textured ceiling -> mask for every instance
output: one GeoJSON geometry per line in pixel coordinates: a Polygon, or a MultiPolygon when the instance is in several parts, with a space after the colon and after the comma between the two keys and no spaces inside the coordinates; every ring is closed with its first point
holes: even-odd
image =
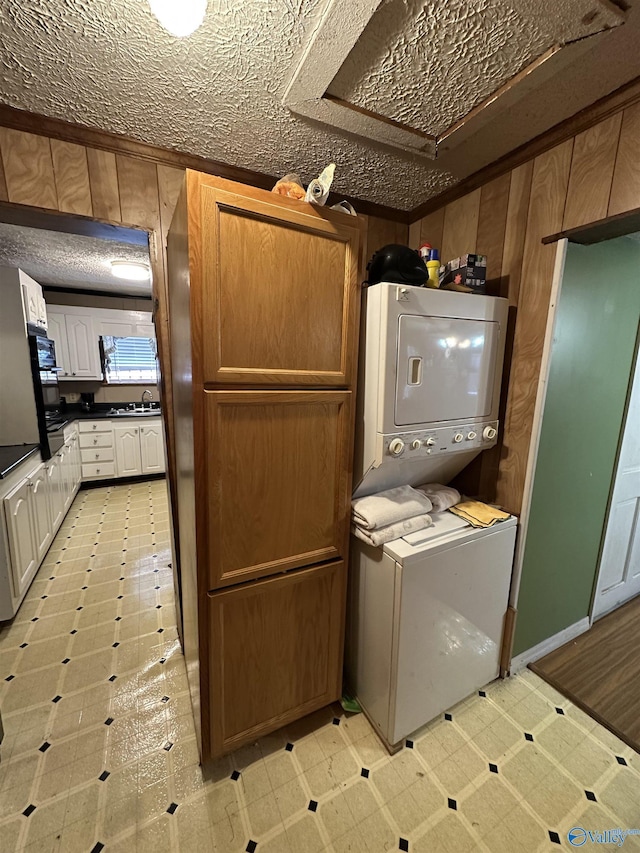
{"type": "MultiPolygon", "coordinates": [[[[332,159],[337,165],[335,191],[409,210],[497,157],[640,74],[638,15],[633,8],[628,24],[567,48],[561,78],[542,79],[540,90],[527,91],[518,102],[457,144],[451,139],[434,162],[296,116],[282,104],[283,93],[309,38],[326,10],[327,0],[210,0],[204,25],[188,39],[174,39],[159,26],[144,0],[4,0],[0,5],[0,99],[11,106],[123,134],[143,141],[279,176],[294,169],[309,181],[332,159]]],[[[329,89],[390,117],[439,130],[467,112],[531,59],[556,41],[579,37],[585,8],[606,9],[596,0],[482,0],[476,2],[391,0],[380,7],[329,89]]]]}
{"type": "Polygon", "coordinates": [[[375,14],[329,88],[331,94],[437,137],[553,45],[570,42],[619,24],[619,10],[606,9],[595,0],[491,0],[434,0],[427,4],[422,0],[387,0],[375,14]]]}
{"type": "Polygon", "coordinates": [[[0,266],[18,267],[42,285],[57,286],[73,289],[83,289],[130,296],[145,297],[151,294],[151,283],[116,279],[111,273],[110,260],[118,260],[149,264],[148,248],[138,245],[8,224],[0,222],[0,266]]]}

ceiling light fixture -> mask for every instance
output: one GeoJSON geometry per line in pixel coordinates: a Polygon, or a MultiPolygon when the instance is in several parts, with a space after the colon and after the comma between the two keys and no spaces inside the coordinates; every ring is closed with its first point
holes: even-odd
{"type": "Polygon", "coordinates": [[[191,35],[202,24],[206,12],[207,0],[148,0],[151,10],[163,27],[174,36],[181,38],[191,35]]]}
{"type": "Polygon", "coordinates": [[[111,262],[111,271],[114,276],[118,278],[139,281],[144,281],[150,279],[150,270],[148,266],[142,263],[115,260],[111,262]]]}

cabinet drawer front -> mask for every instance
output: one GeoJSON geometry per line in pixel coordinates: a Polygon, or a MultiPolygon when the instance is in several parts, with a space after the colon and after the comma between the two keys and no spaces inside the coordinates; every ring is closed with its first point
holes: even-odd
{"type": "Polygon", "coordinates": [[[106,432],[111,432],[112,428],[111,420],[82,420],[78,424],[80,433],[91,433],[95,432],[99,433],[106,432]]]}
{"type": "Polygon", "coordinates": [[[80,448],[107,447],[113,447],[113,435],[111,431],[107,432],[99,433],[80,433],[80,448]]]}
{"type": "Polygon", "coordinates": [[[115,464],[112,462],[103,462],[95,464],[87,464],[83,462],[82,467],[82,475],[83,479],[92,478],[110,478],[115,476],[115,464]]]}
{"type": "Polygon", "coordinates": [[[346,545],[350,490],[349,475],[351,452],[351,392],[249,391],[205,392],[207,483],[211,484],[207,496],[209,540],[209,589],[231,584],[343,556],[346,545]]]}
{"type": "Polygon", "coordinates": [[[87,464],[95,464],[99,462],[114,462],[114,452],[113,447],[103,448],[98,447],[94,448],[81,450],[81,462],[87,464]]]}
{"type": "Polygon", "coordinates": [[[354,218],[300,209],[240,196],[206,185],[202,186],[202,221],[208,223],[204,232],[201,276],[204,383],[241,383],[257,385],[350,385],[355,364],[360,291],[358,273],[359,222],[354,218]]]}
{"type": "Polygon", "coordinates": [[[346,570],[342,560],[210,594],[211,657],[210,676],[211,737],[213,756],[227,752],[337,699],[341,689],[344,604],[346,570]]]}

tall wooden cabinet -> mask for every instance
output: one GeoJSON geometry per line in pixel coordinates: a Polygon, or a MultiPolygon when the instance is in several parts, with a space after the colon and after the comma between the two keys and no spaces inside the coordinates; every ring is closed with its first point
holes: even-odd
{"type": "Polygon", "coordinates": [[[359,219],[188,170],[168,237],[171,344],[170,365],[173,378],[185,652],[202,759],[218,756],[339,698],[341,688],[343,643],[361,271],[359,219]]]}

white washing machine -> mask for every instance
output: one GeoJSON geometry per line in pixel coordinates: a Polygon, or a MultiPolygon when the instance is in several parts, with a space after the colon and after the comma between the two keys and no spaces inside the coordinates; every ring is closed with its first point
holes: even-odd
{"type": "Polygon", "coordinates": [[[512,517],[490,528],[475,529],[450,512],[433,514],[434,526],[375,549],[352,536],[349,619],[346,654],[348,678],[361,705],[390,751],[400,747],[404,739],[442,712],[497,677],[516,535],[516,519],[512,517]]]}
{"type": "MultiPolygon", "coordinates": [[[[514,517],[492,528],[476,530],[451,513],[433,514],[434,527],[374,549],[352,536],[347,644],[347,673],[350,686],[389,748],[395,747],[409,734],[498,675],[504,616],[507,608],[517,522],[514,517]]],[[[396,486],[436,482],[446,484],[476,456],[496,443],[508,304],[506,299],[381,283],[367,289],[363,316],[354,465],[354,498],[396,486]]]]}

